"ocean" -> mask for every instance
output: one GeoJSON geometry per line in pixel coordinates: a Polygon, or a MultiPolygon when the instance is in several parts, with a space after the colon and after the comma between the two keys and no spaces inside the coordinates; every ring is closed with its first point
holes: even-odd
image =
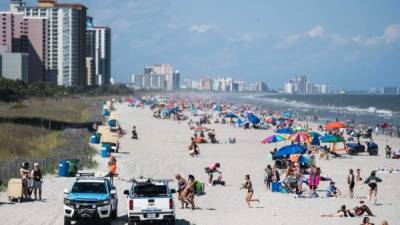
{"type": "Polygon", "coordinates": [[[316,115],[322,121],[330,120],[353,121],[356,123],[366,123],[373,126],[374,125],[386,122],[390,123],[396,126],[400,126],[400,96],[370,95],[262,95],[247,95],[240,97],[243,99],[262,108],[275,111],[288,111],[298,116],[311,116],[316,115]]]}

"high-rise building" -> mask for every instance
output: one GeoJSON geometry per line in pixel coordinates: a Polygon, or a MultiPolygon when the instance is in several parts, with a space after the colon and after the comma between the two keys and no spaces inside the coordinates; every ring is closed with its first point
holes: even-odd
{"type": "Polygon", "coordinates": [[[35,18],[46,18],[47,20],[47,73],[47,80],[54,83],[65,86],[80,85],[87,85],[86,60],[86,14],[87,8],[81,4],[63,4],[59,3],[55,0],[39,0],[37,6],[26,6],[22,3],[20,7],[16,7],[18,12],[22,12],[26,17],[35,18]]]}
{"type": "Polygon", "coordinates": [[[6,52],[13,53],[28,53],[28,74],[26,78],[26,82],[46,81],[47,44],[47,21],[46,17],[39,16],[35,17],[29,17],[16,11],[18,7],[22,7],[22,2],[14,0],[10,3],[11,12],[0,12],[0,33],[1,37],[0,45],[4,46],[6,52]]]}
{"type": "Polygon", "coordinates": [[[111,77],[111,30],[109,27],[99,26],[92,26],[87,28],[86,38],[87,37],[86,43],[90,45],[85,47],[87,48],[86,53],[89,54],[87,57],[93,57],[95,66],[94,64],[95,74],[96,79],[95,81],[97,85],[109,85],[111,77]]]}
{"type": "Polygon", "coordinates": [[[386,86],[388,87],[383,87],[383,89],[382,93],[385,95],[397,95],[398,93],[398,88],[394,86],[386,86]]]}
{"type": "Polygon", "coordinates": [[[165,75],[166,81],[166,90],[175,90],[180,87],[179,86],[180,80],[180,76],[179,72],[175,74],[173,66],[169,64],[156,64],[149,66],[145,66],[144,70],[144,74],[147,75],[152,74],[161,75],[165,75]]]}
{"type": "Polygon", "coordinates": [[[294,89],[294,85],[292,81],[288,81],[284,83],[284,93],[287,94],[294,94],[295,90],[294,89]]]}
{"type": "Polygon", "coordinates": [[[28,59],[29,61],[28,54],[26,53],[18,53],[8,52],[6,47],[4,46],[0,46],[0,77],[3,77],[8,79],[17,80],[21,80],[26,82],[30,81],[28,79],[29,64],[28,59]]]}

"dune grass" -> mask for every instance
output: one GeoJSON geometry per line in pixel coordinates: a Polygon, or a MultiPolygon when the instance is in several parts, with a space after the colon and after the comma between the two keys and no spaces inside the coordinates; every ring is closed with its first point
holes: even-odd
{"type": "Polygon", "coordinates": [[[16,118],[20,117],[29,118],[43,118],[65,122],[79,123],[83,122],[87,122],[100,110],[98,106],[98,98],[89,98],[83,97],[81,98],[74,98],[52,99],[31,99],[18,102],[10,103],[0,103],[0,117],[7,118],[16,118]]]}
{"type": "Polygon", "coordinates": [[[51,149],[53,149],[64,144],[64,141],[60,137],[60,131],[50,131],[44,128],[41,128],[24,125],[20,125],[7,123],[2,123],[4,124],[0,124],[0,133],[3,135],[0,135],[0,160],[13,159],[17,157],[40,158],[40,157],[49,155],[51,153],[51,149]]]}

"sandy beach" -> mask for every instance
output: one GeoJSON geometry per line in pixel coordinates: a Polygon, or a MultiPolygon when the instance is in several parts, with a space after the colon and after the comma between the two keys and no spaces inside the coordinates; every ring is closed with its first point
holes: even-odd
{"type": "MultiPolygon", "coordinates": [[[[194,158],[189,156],[187,147],[193,134],[185,121],[159,120],[153,118],[151,109],[131,108],[125,103],[116,105],[121,125],[129,133],[120,139],[120,153],[115,154],[118,164],[118,172],[121,179],[115,179],[115,185],[118,189],[119,205],[118,219],[113,224],[127,224],[127,206],[123,190],[129,188],[131,184],[122,180],[140,176],[172,179],[178,172],[186,177],[191,174],[204,183],[208,180],[204,169],[209,163],[220,162],[223,178],[227,182],[227,186],[205,186],[206,195],[195,198],[197,209],[193,211],[188,209],[179,209],[177,196],[175,196],[177,224],[182,225],[194,224],[199,225],[266,225],[302,225],[306,224],[347,225],[361,224],[362,217],[348,218],[322,218],[321,214],[335,213],[344,204],[350,208],[355,207],[360,200],[367,201],[368,188],[367,184],[357,184],[355,188],[355,199],[348,198],[347,174],[350,169],[360,168],[364,179],[374,170],[382,168],[400,169],[398,160],[384,158],[385,136],[373,137],[380,148],[379,156],[358,155],[327,160],[316,160],[324,175],[330,175],[344,195],[338,198],[297,198],[291,194],[274,193],[267,191],[264,182],[264,169],[268,163],[273,165],[273,161],[268,160],[267,156],[276,144],[260,144],[261,140],[267,136],[273,134],[273,130],[247,130],[220,124],[214,124],[207,126],[214,129],[220,144],[200,144],[200,157],[194,158]],[[245,190],[239,190],[245,174],[250,174],[255,189],[254,197],[260,199],[261,203],[254,203],[254,208],[248,208],[245,202],[245,190]],[[132,140],[129,135],[133,124],[137,129],[140,140],[132,140]],[[228,136],[236,136],[237,144],[227,144],[228,136]]],[[[44,202],[8,203],[7,193],[0,193],[0,224],[14,225],[48,225],[63,224],[63,190],[71,185],[75,178],[60,178],[53,175],[45,176],[43,187],[44,202]]],[[[378,195],[378,205],[367,204],[376,216],[371,218],[372,223],[378,224],[385,219],[391,224],[398,224],[398,209],[400,205],[400,192],[398,188],[400,181],[400,173],[377,173],[383,182],[379,184],[378,195]]],[[[98,168],[91,171],[107,173],[107,160],[97,156],[98,168]]],[[[390,137],[389,141],[395,151],[400,148],[400,139],[390,137]]],[[[324,191],[330,182],[322,182],[318,189],[324,191]]],[[[284,142],[277,145],[283,146],[284,142]]]]}

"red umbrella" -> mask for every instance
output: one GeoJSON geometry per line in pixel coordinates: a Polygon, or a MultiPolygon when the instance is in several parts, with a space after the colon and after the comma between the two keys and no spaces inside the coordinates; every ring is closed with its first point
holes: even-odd
{"type": "Polygon", "coordinates": [[[340,122],[329,122],[331,123],[327,123],[325,126],[326,129],[329,130],[339,129],[347,127],[344,123],[340,122]]]}

